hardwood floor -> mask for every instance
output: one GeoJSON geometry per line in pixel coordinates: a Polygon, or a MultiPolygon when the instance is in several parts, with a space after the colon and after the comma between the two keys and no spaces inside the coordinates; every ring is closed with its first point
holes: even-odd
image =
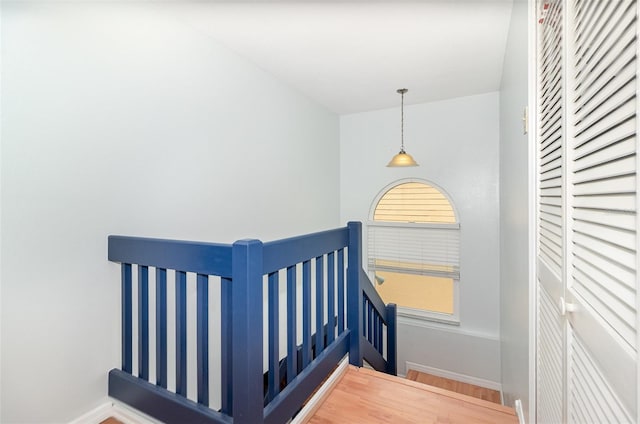
{"type": "Polygon", "coordinates": [[[307,422],[311,424],[341,424],[346,423],[359,424],[386,424],[390,423],[417,424],[431,423],[438,424],[467,424],[471,423],[502,424],[517,424],[518,420],[513,409],[487,401],[409,380],[380,373],[366,369],[349,366],[340,380],[307,422]]]}
{"type": "Polygon", "coordinates": [[[501,404],[501,399],[500,392],[498,391],[470,384],[456,381],[413,370],[409,370],[407,373],[406,378],[410,380],[448,390],[496,403],[501,404]]]}
{"type": "Polygon", "coordinates": [[[112,417],[110,417],[100,423],[101,424],[125,424],[120,421],[112,417]]]}
{"type": "MultiPolygon", "coordinates": [[[[472,423],[501,424],[517,424],[518,420],[513,409],[501,406],[499,392],[481,387],[442,378],[411,370],[407,374],[407,379],[395,377],[368,369],[349,366],[322,403],[317,408],[307,423],[312,424],[386,424],[390,423],[407,424],[468,424],[472,423]]],[[[99,424],[124,424],[112,416],[99,424]]]]}

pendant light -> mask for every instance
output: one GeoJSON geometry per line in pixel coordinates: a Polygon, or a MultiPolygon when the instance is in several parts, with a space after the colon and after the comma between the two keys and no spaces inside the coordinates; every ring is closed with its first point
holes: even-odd
{"type": "Polygon", "coordinates": [[[404,94],[409,90],[405,88],[397,89],[397,93],[401,94],[401,148],[399,153],[395,155],[387,165],[387,167],[408,167],[419,166],[413,158],[412,156],[405,152],[404,147],[404,113],[403,109],[404,101],[404,94]]]}

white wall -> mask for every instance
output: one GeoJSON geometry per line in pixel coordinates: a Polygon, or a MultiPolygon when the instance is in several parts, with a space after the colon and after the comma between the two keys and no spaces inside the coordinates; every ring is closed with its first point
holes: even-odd
{"type": "Polygon", "coordinates": [[[2,3],[2,107],[1,204],[2,260],[1,423],[69,421],[106,400],[108,370],[119,365],[119,267],[107,261],[107,235],[121,234],[227,242],[246,237],[270,239],[339,226],[338,118],[174,19],[152,4],[98,3],[2,3]]]}
{"type": "Polygon", "coordinates": [[[529,208],[528,177],[528,168],[532,162],[528,156],[528,137],[523,132],[522,112],[527,103],[528,84],[527,79],[527,1],[519,0],[514,2],[502,78],[500,96],[500,249],[501,279],[501,337],[502,383],[505,403],[512,406],[515,399],[522,399],[524,412],[529,407],[529,324],[529,296],[529,258],[528,221],[532,212],[529,208]]]}
{"type": "MultiPolygon", "coordinates": [[[[435,183],[450,195],[460,215],[461,237],[460,327],[430,324],[426,327],[401,322],[399,332],[399,372],[404,373],[405,360],[496,382],[500,380],[499,335],[499,228],[498,171],[499,105],[497,92],[417,105],[405,105],[405,147],[421,166],[416,168],[390,168],[384,167],[392,156],[398,152],[400,141],[400,112],[398,108],[341,116],[340,120],[341,180],[341,221],[360,220],[366,223],[371,204],[378,193],[387,185],[401,178],[423,178],[435,183]],[[483,360],[472,366],[461,361],[454,362],[449,359],[460,354],[459,349],[464,349],[465,353],[473,352],[483,360]],[[433,350],[434,340],[440,341],[444,344],[433,350]],[[477,337],[486,339],[486,343],[478,344],[477,337]]],[[[410,103],[411,89],[404,99],[410,103]]]]}

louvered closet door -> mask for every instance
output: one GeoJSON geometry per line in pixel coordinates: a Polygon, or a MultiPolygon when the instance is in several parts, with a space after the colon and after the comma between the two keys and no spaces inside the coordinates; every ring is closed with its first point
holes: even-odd
{"type": "Polygon", "coordinates": [[[570,13],[571,38],[568,42],[570,63],[568,102],[569,117],[567,134],[569,159],[567,163],[568,263],[565,294],[571,311],[566,314],[567,348],[567,423],[633,423],[637,417],[637,272],[637,166],[636,109],[637,41],[636,2],[629,0],[602,1],[572,0],[570,13]]]}
{"type": "Polygon", "coordinates": [[[538,189],[537,316],[537,398],[536,411],[538,423],[559,423],[563,421],[563,368],[565,351],[563,321],[560,314],[559,303],[564,294],[562,278],[564,267],[564,224],[563,220],[564,164],[564,139],[563,38],[563,3],[559,0],[546,2],[547,8],[540,4],[540,9],[545,14],[538,28],[538,109],[537,136],[538,189]]]}

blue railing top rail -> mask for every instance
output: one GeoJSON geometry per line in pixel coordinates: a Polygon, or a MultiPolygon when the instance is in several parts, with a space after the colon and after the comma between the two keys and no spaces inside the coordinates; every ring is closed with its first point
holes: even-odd
{"type": "MultiPolygon", "coordinates": [[[[232,244],[227,244],[122,236],[113,235],[108,237],[108,259],[113,262],[128,263],[209,275],[214,275],[228,278],[232,276],[232,244]]],[[[348,227],[344,227],[311,234],[262,243],[263,255],[263,274],[268,274],[324,254],[347,247],[349,239],[348,227]]],[[[246,240],[241,240],[235,243],[241,243],[246,240]]]]}
{"type": "Polygon", "coordinates": [[[108,237],[108,259],[113,262],[128,263],[209,275],[215,275],[225,277],[231,277],[232,269],[232,245],[225,244],[137,237],[119,236],[112,235],[108,237]]]}
{"type": "Polygon", "coordinates": [[[349,241],[349,236],[348,227],[324,231],[306,235],[263,243],[263,273],[267,274],[297,263],[346,247],[349,241]]]}

